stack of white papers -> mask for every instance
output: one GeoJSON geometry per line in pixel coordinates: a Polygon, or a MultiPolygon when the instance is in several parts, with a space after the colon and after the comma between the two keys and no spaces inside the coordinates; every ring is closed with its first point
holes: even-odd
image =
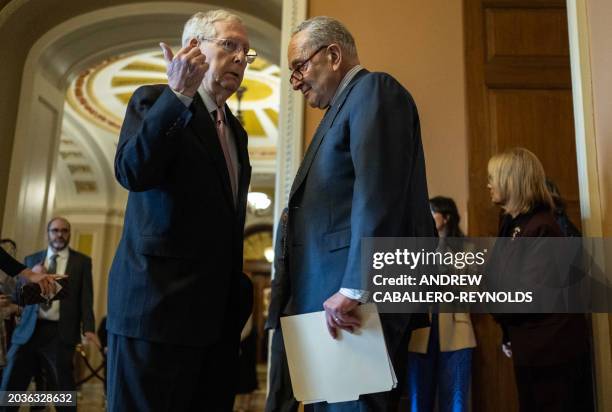
{"type": "Polygon", "coordinates": [[[294,396],[297,400],[306,403],[327,401],[331,403],[357,400],[360,395],[379,392],[389,391],[397,385],[397,379],[388,354],[378,313],[375,304],[368,304],[357,307],[362,326],[352,334],[338,329],[338,339],[333,339],[328,332],[324,311],[280,318],[294,396]]]}

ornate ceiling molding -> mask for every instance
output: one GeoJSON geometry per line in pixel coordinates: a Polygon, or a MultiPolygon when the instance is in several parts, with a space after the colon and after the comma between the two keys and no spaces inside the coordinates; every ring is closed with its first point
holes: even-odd
{"type": "MultiPolygon", "coordinates": [[[[136,88],[148,84],[163,84],[167,82],[163,57],[157,50],[148,50],[109,58],[83,71],[71,82],[66,95],[67,102],[83,122],[90,122],[114,135],[118,135],[129,100],[136,88]]],[[[242,85],[245,89],[240,103],[240,112],[249,137],[249,150],[252,160],[259,162],[263,161],[274,162],[276,155],[276,144],[278,139],[280,86],[280,68],[261,57],[247,67],[242,85]]],[[[234,113],[238,113],[238,100],[235,93],[227,102],[234,113]]]]}

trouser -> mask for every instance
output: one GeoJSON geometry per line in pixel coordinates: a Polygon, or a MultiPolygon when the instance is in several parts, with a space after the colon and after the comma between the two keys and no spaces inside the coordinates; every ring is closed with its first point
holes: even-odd
{"type": "Polygon", "coordinates": [[[239,336],[232,342],[221,340],[205,347],[196,347],[165,343],[153,342],[109,333],[107,376],[108,396],[107,400],[108,410],[113,412],[184,411],[204,410],[214,412],[232,412],[236,389],[239,336]]]}
{"type": "Polygon", "coordinates": [[[434,411],[436,393],[438,396],[438,412],[461,412],[468,411],[469,405],[469,390],[471,378],[471,366],[473,349],[469,348],[446,352],[440,352],[438,314],[433,314],[432,323],[430,330],[427,354],[409,352],[408,357],[408,385],[407,385],[410,409],[411,412],[429,412],[434,411]]]}
{"type": "MultiPolygon", "coordinates": [[[[399,380],[397,387],[391,391],[372,394],[363,395],[356,401],[334,403],[330,404],[325,402],[305,405],[304,412],[396,412],[399,403],[400,389],[405,383],[403,378],[406,374],[407,354],[408,343],[410,336],[410,327],[395,331],[387,327],[383,321],[383,329],[385,329],[385,339],[387,347],[394,369],[399,380]]],[[[272,361],[270,374],[270,392],[266,406],[266,412],[294,412],[297,407],[290,385],[289,371],[280,328],[275,330],[272,345],[272,361]]]]}
{"type": "MultiPolygon", "coordinates": [[[[13,345],[9,352],[8,363],[3,375],[2,390],[11,391],[25,391],[33,377],[42,371],[46,380],[47,386],[46,390],[55,391],[76,391],[74,379],[74,368],[73,364],[74,346],[62,342],[58,333],[58,322],[38,319],[32,336],[28,342],[22,345],[13,345]]],[[[75,407],[55,406],[60,411],[76,410],[75,407]]],[[[19,407],[5,407],[5,411],[16,411],[19,407]]]]}

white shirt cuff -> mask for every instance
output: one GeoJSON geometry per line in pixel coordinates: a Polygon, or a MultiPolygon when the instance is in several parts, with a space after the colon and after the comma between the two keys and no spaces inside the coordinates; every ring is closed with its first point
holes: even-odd
{"type": "Polygon", "coordinates": [[[171,89],[175,94],[180,101],[187,107],[189,107],[193,101],[193,97],[191,97],[184,95],[179,92],[175,91],[176,90],[171,89]]]}
{"type": "Polygon", "coordinates": [[[369,291],[361,290],[357,289],[341,288],[339,292],[346,297],[351,299],[360,301],[362,303],[367,303],[369,296],[369,291]]]}

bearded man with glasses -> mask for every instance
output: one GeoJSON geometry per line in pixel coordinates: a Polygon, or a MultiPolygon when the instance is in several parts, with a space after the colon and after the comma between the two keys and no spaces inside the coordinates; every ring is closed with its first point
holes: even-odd
{"type": "Polygon", "coordinates": [[[123,234],[110,272],[108,310],[108,409],[114,411],[153,411],[186,410],[231,411],[234,399],[240,332],[252,309],[252,285],[242,270],[242,251],[247,195],[251,172],[245,131],[226,105],[226,101],[240,87],[247,64],[254,61],[256,54],[251,50],[245,26],[239,17],[222,10],[192,15],[185,25],[182,37],[182,47],[175,55],[165,43],[160,44],[167,66],[168,85],[145,86],[136,90],[129,103],[121,132],[115,160],[115,175],[120,184],[129,191],[123,234]],[[212,239],[203,233],[215,234],[212,239]]]}
{"type": "MultiPolygon", "coordinates": [[[[48,247],[25,258],[25,265],[40,273],[48,272],[56,276],[67,277],[67,282],[63,285],[68,289],[63,299],[37,304],[28,305],[24,307],[18,324],[12,335],[7,365],[4,371],[0,391],[26,391],[34,376],[44,376],[44,380],[36,379],[36,391],[76,391],[73,360],[76,346],[81,340],[82,333],[91,344],[101,349],[100,343],[95,333],[95,321],[93,309],[93,291],[92,262],[91,258],[70,248],[71,232],[70,222],[62,217],[54,217],[47,223],[47,235],[48,247]],[[46,387],[38,386],[42,382],[46,383],[46,387]]],[[[55,404],[56,411],[77,411],[75,406],[55,404]]],[[[13,405],[0,410],[15,411],[19,410],[19,405],[13,405]]],[[[19,282],[16,289],[20,290],[23,283],[19,282]]],[[[19,294],[15,296],[17,302],[19,294]]]]}

